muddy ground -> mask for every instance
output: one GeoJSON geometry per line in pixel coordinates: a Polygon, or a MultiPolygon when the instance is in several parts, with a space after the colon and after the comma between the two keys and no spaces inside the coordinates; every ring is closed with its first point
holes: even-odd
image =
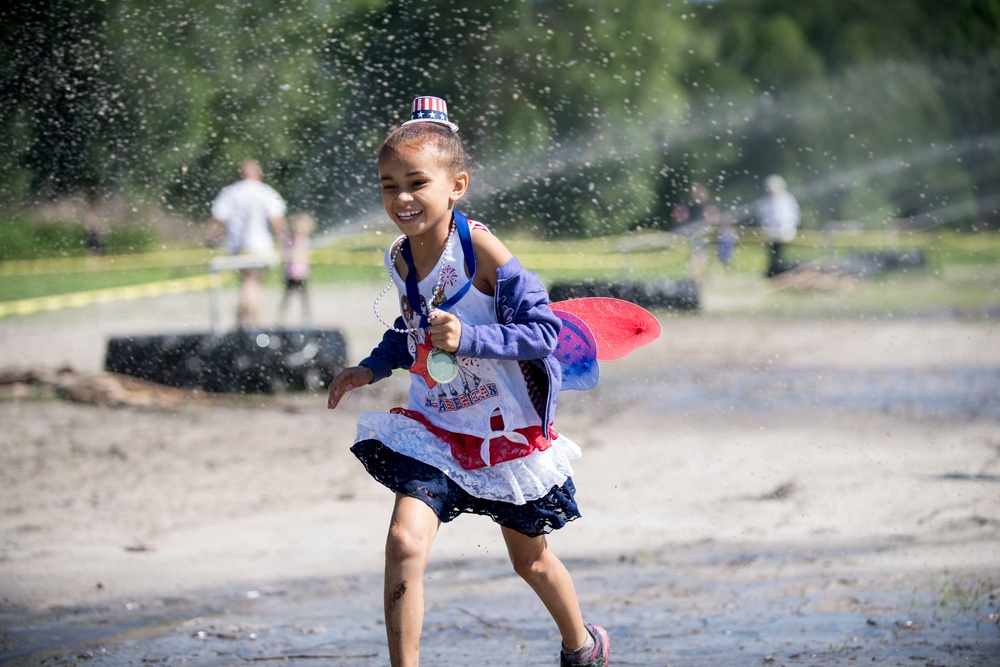
{"type": "MultiPolygon", "coordinates": [[[[587,618],[611,630],[614,665],[998,665],[1000,655],[1000,322],[947,317],[815,320],[734,315],[709,300],[698,315],[659,314],[665,331],[658,341],[623,360],[603,364],[601,385],[588,393],[563,392],[557,425],[585,450],[575,474],[583,517],[549,539],[572,571],[587,618]]],[[[390,408],[404,399],[404,376],[358,391],[337,412],[327,412],[323,395],[201,396],[153,407],[113,407],[52,397],[39,386],[2,388],[0,424],[0,664],[387,665],[381,616],[381,549],[392,497],[366,475],[348,451],[358,412],[390,408]]],[[[551,665],[557,662],[558,634],[529,590],[509,570],[497,529],[486,519],[463,517],[441,529],[428,577],[423,664],[438,666],[484,664],[551,665]]],[[[208,296],[187,294],[0,320],[0,368],[69,366],[82,376],[100,374],[109,336],[208,330],[208,296]]],[[[320,326],[344,331],[354,360],[364,355],[381,333],[370,306],[380,284],[314,289],[320,326]]]]}

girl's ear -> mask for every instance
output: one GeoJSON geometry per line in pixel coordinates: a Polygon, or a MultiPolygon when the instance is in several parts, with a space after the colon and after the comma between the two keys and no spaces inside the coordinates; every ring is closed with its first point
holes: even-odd
{"type": "Polygon", "coordinates": [[[463,197],[467,190],[469,182],[469,177],[468,173],[463,171],[458,174],[454,177],[452,190],[450,196],[451,203],[456,203],[463,197]]]}

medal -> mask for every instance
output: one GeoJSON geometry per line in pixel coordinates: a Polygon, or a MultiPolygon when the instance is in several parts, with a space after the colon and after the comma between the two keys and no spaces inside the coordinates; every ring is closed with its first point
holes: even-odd
{"type": "Polygon", "coordinates": [[[428,355],[426,366],[428,375],[436,382],[442,384],[447,384],[454,380],[458,375],[459,365],[457,358],[454,354],[438,348],[432,348],[428,355]]]}
{"type": "MultiPolygon", "coordinates": [[[[408,238],[403,238],[393,249],[388,267],[389,283],[376,298],[373,307],[377,319],[389,330],[402,334],[415,334],[422,329],[429,329],[430,324],[428,318],[431,309],[436,308],[447,311],[465,295],[472,285],[476,269],[475,252],[472,243],[468,219],[458,211],[453,211],[453,223],[442,256],[449,257],[456,231],[462,246],[468,278],[466,282],[447,299],[445,291],[445,265],[441,267],[437,282],[431,290],[429,308],[425,313],[420,305],[422,301],[408,238]],[[378,306],[381,299],[394,285],[393,269],[397,254],[401,254],[407,266],[407,274],[404,279],[406,295],[411,307],[419,313],[419,323],[416,327],[399,328],[385,321],[379,313],[378,306]]],[[[438,348],[431,348],[427,355],[426,372],[433,382],[445,384],[450,383],[458,376],[459,362],[455,354],[438,348]]]]}

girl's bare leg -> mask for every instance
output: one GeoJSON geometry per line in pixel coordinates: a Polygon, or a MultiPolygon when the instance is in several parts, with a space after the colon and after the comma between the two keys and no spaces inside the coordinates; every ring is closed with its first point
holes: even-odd
{"type": "Polygon", "coordinates": [[[424,575],[432,544],[440,525],[438,517],[425,503],[414,498],[397,493],[395,505],[387,537],[384,586],[385,619],[391,667],[416,667],[419,663],[420,640],[424,610],[424,575]]]}
{"type": "Polygon", "coordinates": [[[589,635],[584,625],[578,599],[571,576],[565,566],[549,548],[545,536],[531,537],[507,528],[501,528],[514,569],[533,589],[545,606],[556,623],[565,646],[572,649],[582,646],[588,641],[589,635]]]}

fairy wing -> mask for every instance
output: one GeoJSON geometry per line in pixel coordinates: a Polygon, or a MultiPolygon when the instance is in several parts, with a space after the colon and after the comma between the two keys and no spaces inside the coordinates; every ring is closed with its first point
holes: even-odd
{"type": "Polygon", "coordinates": [[[569,312],[553,309],[554,313],[562,322],[558,343],[554,355],[562,367],[562,389],[585,391],[597,386],[600,376],[600,371],[597,359],[598,346],[590,327],[578,316],[569,312]]]}
{"type": "Polygon", "coordinates": [[[597,351],[596,360],[613,360],[621,358],[638,348],[654,341],[661,334],[661,327],[657,319],[649,311],[629,301],[608,297],[585,297],[566,300],[550,304],[553,311],[572,314],[584,322],[591,332],[596,343],[597,351]]]}

